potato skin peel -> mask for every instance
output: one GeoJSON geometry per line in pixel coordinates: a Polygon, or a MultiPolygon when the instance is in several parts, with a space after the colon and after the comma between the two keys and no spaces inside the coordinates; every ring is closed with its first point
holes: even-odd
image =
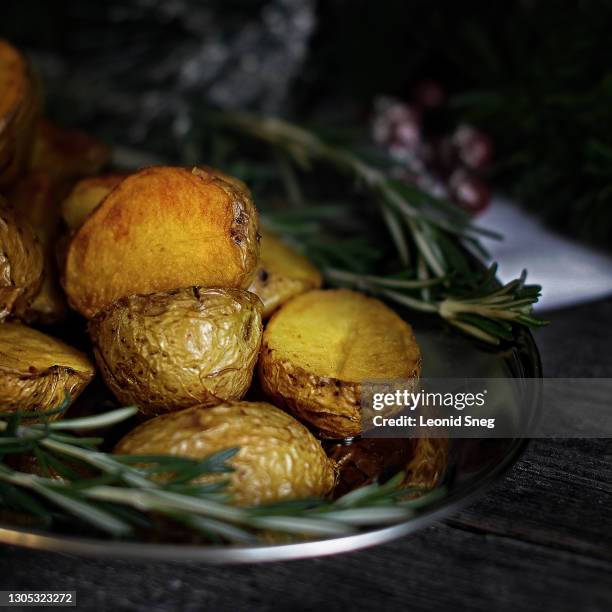
{"type": "Polygon", "coordinates": [[[240,399],[250,386],[262,338],[261,302],[255,295],[239,289],[208,289],[192,287],[173,291],[122,298],[91,320],[89,326],[95,356],[105,382],[121,403],[128,405],[135,403],[144,414],[149,416],[182,409],[196,404],[213,405],[226,400],[240,399]]]}
{"type": "MultiPolygon", "coordinates": [[[[338,471],[337,483],[334,492],[334,497],[338,497],[358,488],[375,482],[383,475],[390,475],[402,471],[406,475],[400,487],[409,489],[418,488],[425,490],[432,489],[439,485],[448,467],[450,445],[448,439],[442,438],[373,438],[359,437],[349,443],[345,441],[328,441],[324,446],[329,457],[335,464],[338,471]]],[[[412,491],[406,493],[407,497],[414,496],[416,492],[412,491]]]]}
{"type": "MultiPolygon", "coordinates": [[[[65,399],[66,393],[70,393],[72,400],[76,398],[93,378],[95,370],[93,365],[87,357],[79,351],[52,337],[20,324],[12,323],[2,323],[0,329],[0,412],[27,411],[46,411],[59,407],[65,399]]],[[[51,421],[61,416],[57,414],[49,417],[51,421]]]]}
{"type": "Polygon", "coordinates": [[[261,231],[260,258],[256,274],[249,290],[259,296],[264,306],[262,315],[264,320],[269,318],[276,310],[290,299],[307,291],[321,288],[323,280],[321,274],[307,259],[293,249],[280,238],[269,231],[261,231]]]}
{"type": "Polygon", "coordinates": [[[416,385],[421,369],[421,354],[409,325],[380,301],[352,291],[342,290],[323,290],[309,292],[293,299],[273,316],[264,333],[258,369],[262,391],[276,404],[316,429],[321,437],[331,439],[353,437],[361,433],[360,385],[366,379],[413,379],[416,385]],[[302,328],[309,344],[319,353],[321,364],[312,365],[312,358],[302,353],[299,345],[292,346],[295,337],[302,334],[302,328]],[[351,359],[357,366],[353,365],[352,371],[334,373],[334,367],[330,361],[334,359],[333,344],[335,340],[342,346],[337,356],[344,365],[351,359]],[[356,348],[358,335],[363,335],[365,325],[370,337],[379,339],[382,346],[375,346],[375,341],[356,348]],[[354,308],[352,327],[343,331],[337,331],[346,322],[345,315],[354,308]]]}
{"type": "MultiPolygon", "coordinates": [[[[229,462],[235,469],[234,473],[222,474],[215,480],[230,479],[229,491],[233,496],[233,503],[243,506],[327,495],[335,485],[335,472],[333,464],[327,457],[318,440],[301,424],[284,412],[265,402],[234,402],[221,404],[211,408],[197,406],[181,411],[156,417],[137,427],[120,441],[114,452],[118,454],[167,454],[201,459],[213,453],[234,447],[240,447],[239,451],[229,462]]],[[[203,482],[212,481],[210,475],[203,482]]]]}
{"type": "Polygon", "coordinates": [[[253,277],[259,253],[258,215],[249,193],[238,188],[236,183],[223,180],[218,174],[197,168],[190,170],[178,167],[150,167],[129,176],[118,185],[87,218],[71,240],[66,257],[63,283],[71,306],[89,319],[118,298],[138,293],[150,293],[194,285],[210,287],[248,288],[253,277]]]}
{"type": "Polygon", "coordinates": [[[10,315],[18,317],[23,317],[41,285],[43,278],[43,255],[42,248],[32,228],[22,216],[6,203],[0,195],[0,322],[10,315]]]}
{"type": "Polygon", "coordinates": [[[329,377],[321,377],[312,374],[288,360],[277,360],[272,349],[263,341],[261,357],[258,368],[262,388],[265,394],[280,406],[285,408],[297,418],[315,427],[322,438],[338,439],[352,437],[361,433],[361,419],[359,411],[360,400],[359,383],[345,382],[329,377]]]}

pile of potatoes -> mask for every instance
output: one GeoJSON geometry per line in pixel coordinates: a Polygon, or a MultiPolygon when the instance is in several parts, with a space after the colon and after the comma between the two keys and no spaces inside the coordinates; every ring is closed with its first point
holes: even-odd
{"type": "MultiPolygon", "coordinates": [[[[109,158],[109,149],[86,135],[64,131],[41,118],[34,80],[25,60],[5,42],[0,41],[0,215],[0,411],[50,411],[61,403],[67,391],[74,400],[98,371],[121,405],[137,405],[145,420],[119,442],[115,452],[126,454],[175,454],[199,458],[227,447],[241,447],[232,461],[231,487],[236,504],[250,504],[332,494],[338,477],[338,463],[327,456],[321,441],[354,438],[361,433],[360,384],[364,379],[419,379],[422,358],[410,326],[384,303],[353,291],[322,289],[322,276],[310,262],[275,235],[261,230],[252,194],[243,182],[210,167],[149,167],[130,174],[99,175],[109,158]],[[70,308],[85,317],[96,366],[86,355],[23,323],[35,325],[62,321],[70,308]],[[23,86],[6,88],[2,82],[23,82],[23,86]],[[268,401],[244,401],[245,396],[268,401]]],[[[427,465],[431,486],[445,467],[427,465]]]]}

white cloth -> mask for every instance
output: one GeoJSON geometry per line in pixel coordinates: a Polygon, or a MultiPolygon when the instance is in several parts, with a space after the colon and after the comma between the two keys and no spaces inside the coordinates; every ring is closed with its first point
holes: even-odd
{"type": "Polygon", "coordinates": [[[525,267],[528,271],[527,283],[543,285],[542,296],[536,310],[551,310],[605,297],[612,294],[612,255],[596,251],[590,247],[560,235],[547,227],[536,217],[505,199],[496,197],[489,208],[476,218],[476,224],[500,233],[505,237],[502,241],[483,238],[482,243],[499,266],[498,275],[502,282],[506,282],[518,276],[525,267]]]}

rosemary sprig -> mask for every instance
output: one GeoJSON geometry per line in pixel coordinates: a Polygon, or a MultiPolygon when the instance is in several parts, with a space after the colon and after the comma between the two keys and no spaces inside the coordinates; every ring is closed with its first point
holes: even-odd
{"type": "MultiPolygon", "coordinates": [[[[437,300],[431,298],[431,294],[419,297],[410,293],[416,289],[435,289],[443,284],[443,279],[405,280],[392,277],[380,277],[358,274],[332,268],[325,270],[326,277],[335,284],[354,287],[383,297],[414,310],[436,314],[455,327],[487,343],[498,344],[501,339],[512,341],[512,323],[533,327],[545,325],[545,321],[531,316],[533,302],[537,300],[540,288],[534,285],[525,285],[526,271],[522,273],[521,277],[501,287],[494,286],[481,291],[473,290],[464,295],[455,295],[449,294],[437,300]]],[[[486,274],[494,279],[497,266],[493,264],[486,274]]]]}
{"type": "Polygon", "coordinates": [[[405,499],[412,493],[424,491],[402,488],[404,474],[400,473],[384,484],[372,484],[352,492],[334,501],[323,499],[298,500],[247,508],[234,507],[225,489],[227,482],[221,478],[233,470],[229,462],[239,449],[228,449],[201,460],[172,456],[123,456],[104,453],[69,432],[111,426],[132,416],[137,410],[129,407],[90,417],[25,425],[18,416],[0,420],[0,502],[3,507],[31,515],[47,527],[57,522],[73,524],[75,518],[82,524],[119,538],[133,537],[137,529],[151,526],[153,516],[163,517],[197,532],[216,542],[257,543],[265,530],[268,540],[271,531],[297,537],[331,537],[355,533],[365,526],[373,527],[408,519],[421,508],[444,494],[443,489],[437,489],[417,498],[405,499]],[[6,456],[30,453],[37,459],[43,475],[16,470],[6,456]]]}
{"type": "Polygon", "coordinates": [[[532,327],[546,323],[530,314],[540,295],[540,286],[525,284],[525,274],[501,288],[495,279],[496,264],[485,270],[482,265],[474,265],[474,260],[487,255],[479,241],[480,236],[499,238],[497,234],[473,224],[469,215],[454,205],[393,177],[388,169],[373,165],[351,150],[330,145],[314,133],[278,118],[257,116],[247,113],[222,113],[213,115],[217,123],[267,143],[283,159],[282,174],[288,197],[295,204],[290,210],[264,215],[264,220],[274,229],[293,239],[321,268],[328,282],[333,285],[353,287],[375,294],[406,307],[434,314],[466,333],[493,345],[513,338],[513,325],[532,327]],[[326,236],[330,220],[363,216],[366,211],[339,206],[300,206],[304,196],[290,162],[305,171],[311,170],[315,161],[319,162],[352,179],[361,190],[369,195],[387,232],[382,241],[393,244],[399,264],[399,274],[383,275],[374,272],[371,263],[380,252],[380,238],[368,240],[371,228],[362,228],[363,239],[340,240],[337,235],[326,236]]]}

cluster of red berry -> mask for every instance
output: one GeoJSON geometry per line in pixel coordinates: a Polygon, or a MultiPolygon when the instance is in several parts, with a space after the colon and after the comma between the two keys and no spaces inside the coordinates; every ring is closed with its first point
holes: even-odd
{"type": "Polygon", "coordinates": [[[423,82],[416,88],[410,102],[405,102],[394,98],[382,97],[375,100],[372,136],[375,142],[386,150],[396,164],[394,171],[397,177],[414,184],[435,196],[448,198],[475,215],[485,209],[490,201],[490,191],[482,176],[492,160],[492,143],[487,135],[470,125],[462,124],[447,134],[429,126],[436,126],[436,117],[441,116],[446,102],[446,94],[436,82],[423,82]]]}

